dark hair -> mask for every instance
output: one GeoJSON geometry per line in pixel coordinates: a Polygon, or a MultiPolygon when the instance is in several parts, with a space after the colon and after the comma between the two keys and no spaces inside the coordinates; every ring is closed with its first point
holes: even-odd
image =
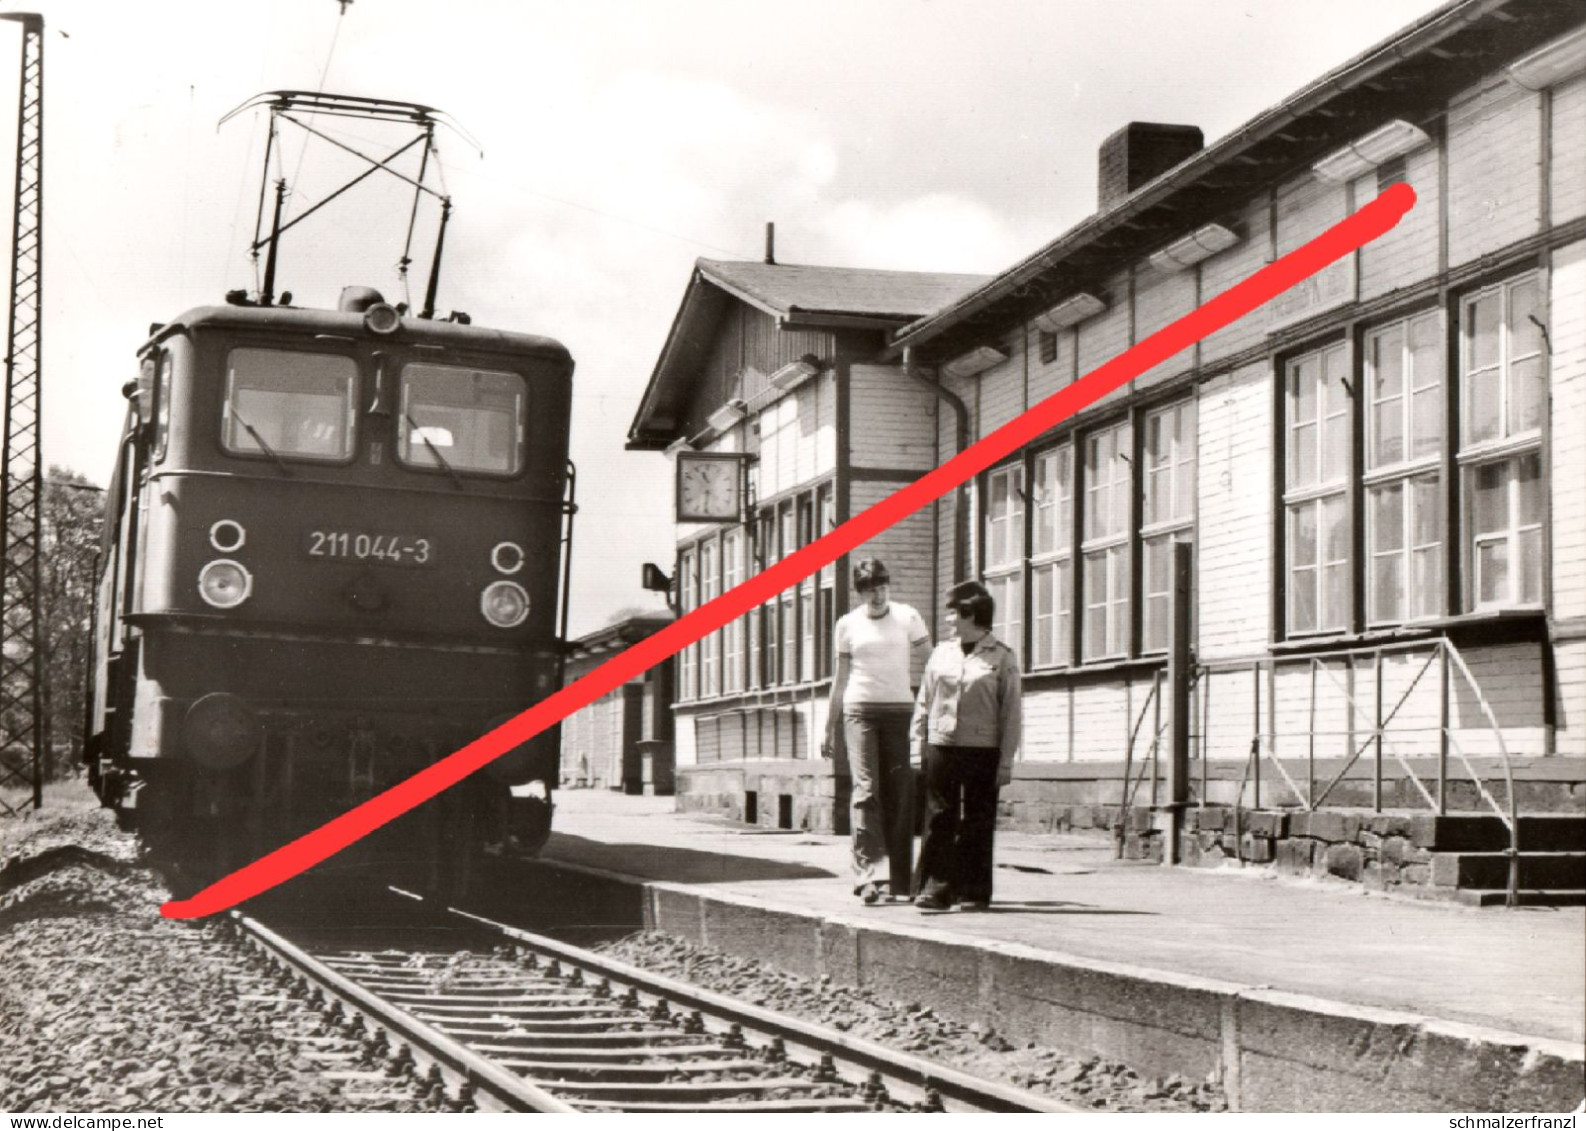
{"type": "Polygon", "coordinates": [[[875,558],[866,558],[854,564],[852,573],[854,589],[858,592],[863,592],[878,586],[890,583],[890,575],[884,563],[875,558]]]}
{"type": "Polygon", "coordinates": [[[946,606],[960,616],[969,620],[979,628],[991,629],[995,607],[994,599],[983,584],[973,581],[967,581],[954,586],[947,594],[946,606]]]}

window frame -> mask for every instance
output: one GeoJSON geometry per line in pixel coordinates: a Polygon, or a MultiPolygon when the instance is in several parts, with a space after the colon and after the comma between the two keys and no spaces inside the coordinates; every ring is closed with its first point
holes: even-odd
{"type": "Polygon", "coordinates": [[[1031,468],[1031,512],[1029,545],[1030,599],[1029,622],[1030,626],[1029,669],[1033,671],[1074,667],[1076,642],[1074,604],[1075,523],[1077,478],[1074,456],[1077,444],[1072,435],[1033,454],[1031,468]],[[1044,548],[1040,543],[1042,512],[1051,512],[1051,543],[1044,548]],[[1043,615],[1040,598],[1043,579],[1048,577],[1052,609],[1043,615]],[[1048,478],[1042,469],[1052,467],[1050,501],[1046,500],[1048,478]],[[1043,622],[1049,622],[1049,630],[1043,630],[1043,622]]]}
{"type": "Polygon", "coordinates": [[[1133,413],[1081,433],[1084,455],[1080,469],[1080,534],[1076,611],[1081,665],[1123,661],[1136,654],[1134,625],[1136,616],[1134,548],[1139,536],[1135,519],[1136,461],[1131,454],[1135,432],[1133,413]],[[1098,485],[1092,461],[1095,445],[1110,435],[1109,477],[1104,485],[1098,485]],[[1095,648],[1091,628],[1092,610],[1102,612],[1105,639],[1095,648]],[[1102,563],[1101,601],[1095,601],[1091,562],[1102,563]],[[1110,519],[1100,519],[1104,503],[1110,519]]]}
{"type": "Polygon", "coordinates": [[[1281,561],[1282,623],[1285,638],[1315,637],[1352,632],[1356,624],[1354,527],[1355,455],[1354,429],[1357,400],[1351,393],[1351,359],[1357,354],[1347,336],[1318,343],[1279,359],[1283,478],[1280,483],[1282,554],[1273,556],[1281,561]],[[1315,418],[1296,419],[1295,406],[1300,400],[1301,366],[1313,361],[1317,364],[1312,383],[1315,418]],[[1330,503],[1340,504],[1343,557],[1329,556],[1328,528],[1324,520],[1330,503]],[[1297,564],[1298,531],[1306,510],[1311,511],[1313,556],[1304,564],[1297,564]],[[1301,590],[1295,574],[1310,571],[1311,608],[1315,622],[1302,626],[1298,615],[1301,590]],[[1327,571],[1341,571],[1344,582],[1335,620],[1327,617],[1327,571]],[[1332,475],[1328,437],[1341,438],[1342,451],[1336,455],[1337,470],[1332,475]],[[1311,446],[1309,467],[1301,463],[1305,446],[1295,434],[1304,427],[1316,430],[1303,440],[1311,446]],[[1329,411],[1333,396],[1341,397],[1342,411],[1329,411]],[[1298,472],[1310,470],[1310,479],[1295,483],[1298,472]]]}

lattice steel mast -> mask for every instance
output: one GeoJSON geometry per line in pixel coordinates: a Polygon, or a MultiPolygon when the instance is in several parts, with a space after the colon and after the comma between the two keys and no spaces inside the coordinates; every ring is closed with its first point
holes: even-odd
{"type": "MultiPolygon", "coordinates": [[[[4,487],[0,487],[0,785],[30,783],[33,808],[41,807],[44,772],[43,654],[40,636],[40,617],[43,475],[40,432],[43,283],[43,18],[36,13],[2,13],[0,18],[23,24],[17,134],[8,342],[7,346],[3,452],[0,456],[4,487]]],[[[0,812],[15,813],[24,805],[12,805],[0,792],[0,812]]]]}

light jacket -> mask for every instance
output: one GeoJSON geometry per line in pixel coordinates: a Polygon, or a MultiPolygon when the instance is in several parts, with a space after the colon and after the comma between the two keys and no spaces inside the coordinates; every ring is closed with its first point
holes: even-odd
{"type": "Polygon", "coordinates": [[[917,751],[924,742],[937,746],[997,747],[1004,765],[1011,765],[1022,738],[1022,698],[1019,665],[1014,652],[988,632],[966,656],[958,639],[947,640],[934,649],[926,666],[911,723],[911,744],[917,751]]]}

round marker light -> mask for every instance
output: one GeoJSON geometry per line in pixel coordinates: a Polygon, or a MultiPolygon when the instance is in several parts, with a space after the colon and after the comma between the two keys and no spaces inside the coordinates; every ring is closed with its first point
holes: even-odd
{"type": "Polygon", "coordinates": [[[198,578],[198,590],[204,601],[214,607],[224,609],[234,608],[246,601],[251,594],[252,578],[248,570],[239,563],[228,559],[217,559],[204,566],[198,578]]]}
{"type": "Polygon", "coordinates": [[[529,612],[529,598],[523,588],[514,582],[499,580],[488,585],[483,591],[481,597],[481,609],[484,616],[492,625],[503,628],[517,627],[526,619],[529,612]]]}
{"type": "Polygon", "coordinates": [[[381,335],[393,334],[401,325],[401,316],[395,308],[385,303],[375,303],[366,310],[364,318],[365,326],[370,332],[381,335]]]}
{"type": "Polygon", "coordinates": [[[211,545],[217,550],[223,553],[231,553],[237,551],[245,544],[246,536],[245,529],[234,520],[222,519],[213,524],[209,533],[211,545]]]}
{"type": "Polygon", "coordinates": [[[492,565],[498,572],[509,575],[515,574],[521,570],[525,560],[523,548],[512,541],[505,541],[496,545],[491,552],[492,565]]]}

